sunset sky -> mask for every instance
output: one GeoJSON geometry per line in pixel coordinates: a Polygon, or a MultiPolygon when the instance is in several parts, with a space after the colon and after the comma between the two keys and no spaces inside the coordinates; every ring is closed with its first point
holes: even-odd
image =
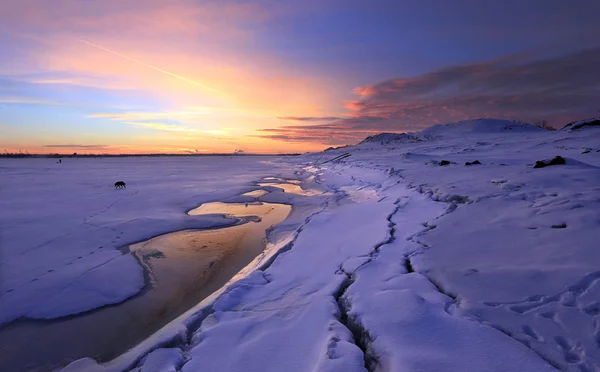
{"type": "Polygon", "coordinates": [[[380,131],[415,131],[433,124],[484,117],[530,120],[544,119],[558,127],[572,120],[600,115],[600,0],[514,0],[492,1],[468,0],[301,0],[238,1],[224,0],[0,0],[0,150],[40,153],[70,153],[231,152],[239,148],[252,153],[302,152],[355,142],[380,131]]]}

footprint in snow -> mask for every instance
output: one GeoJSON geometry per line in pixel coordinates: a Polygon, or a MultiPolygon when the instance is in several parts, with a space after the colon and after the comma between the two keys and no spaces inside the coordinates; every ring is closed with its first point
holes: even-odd
{"type": "Polygon", "coordinates": [[[585,307],[584,310],[588,315],[595,316],[600,314],[600,304],[599,302],[595,302],[585,307]]]}
{"type": "Polygon", "coordinates": [[[528,325],[523,325],[522,328],[523,333],[533,339],[537,341],[542,341],[544,340],[533,328],[528,325]]]}
{"type": "Polygon", "coordinates": [[[581,362],[583,358],[582,350],[567,339],[561,336],[555,337],[555,341],[562,350],[563,351],[565,360],[567,363],[574,364],[581,362]]]}

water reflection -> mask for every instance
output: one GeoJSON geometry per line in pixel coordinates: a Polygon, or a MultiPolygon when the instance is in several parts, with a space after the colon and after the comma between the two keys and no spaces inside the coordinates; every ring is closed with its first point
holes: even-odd
{"type": "Polygon", "coordinates": [[[165,234],[127,247],[124,251],[133,253],[145,268],[146,276],[146,287],[140,294],[118,305],[104,307],[88,313],[58,320],[46,321],[23,320],[12,323],[0,331],[0,371],[46,371],[61,367],[74,360],[86,357],[93,357],[100,361],[107,361],[121,354],[146,338],[220,288],[265,249],[266,229],[283,221],[291,211],[291,205],[272,203],[226,203],[216,202],[203,204],[187,213],[192,216],[207,214],[223,214],[240,220],[240,224],[223,228],[203,230],[186,230],[165,234]]]}
{"type": "Polygon", "coordinates": [[[244,196],[252,197],[254,198],[258,198],[265,195],[269,193],[268,191],[261,189],[252,191],[242,194],[244,196]]]}

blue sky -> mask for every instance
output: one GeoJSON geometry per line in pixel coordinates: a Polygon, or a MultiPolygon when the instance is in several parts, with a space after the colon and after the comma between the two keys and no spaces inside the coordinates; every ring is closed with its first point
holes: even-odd
{"type": "Polygon", "coordinates": [[[569,121],[599,114],[600,105],[600,74],[596,72],[600,56],[600,27],[597,21],[600,1],[586,0],[477,1],[473,0],[441,1],[262,1],[132,0],[122,1],[56,0],[10,0],[3,3],[0,13],[0,44],[4,52],[0,58],[0,145],[10,151],[53,152],[60,148],[67,152],[230,152],[239,147],[251,152],[281,152],[319,149],[329,145],[355,142],[374,132],[415,130],[438,123],[489,116],[527,120],[547,120],[557,127],[569,121]]]}

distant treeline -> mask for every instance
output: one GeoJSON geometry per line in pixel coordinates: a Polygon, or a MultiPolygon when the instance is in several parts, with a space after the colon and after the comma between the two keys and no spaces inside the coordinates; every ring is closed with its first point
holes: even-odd
{"type": "Polygon", "coordinates": [[[200,154],[40,154],[18,153],[10,153],[6,152],[4,153],[0,153],[0,158],[110,158],[133,157],[204,157],[208,156],[223,157],[257,156],[296,156],[301,155],[300,153],[280,154],[240,154],[222,153],[200,154]]]}

